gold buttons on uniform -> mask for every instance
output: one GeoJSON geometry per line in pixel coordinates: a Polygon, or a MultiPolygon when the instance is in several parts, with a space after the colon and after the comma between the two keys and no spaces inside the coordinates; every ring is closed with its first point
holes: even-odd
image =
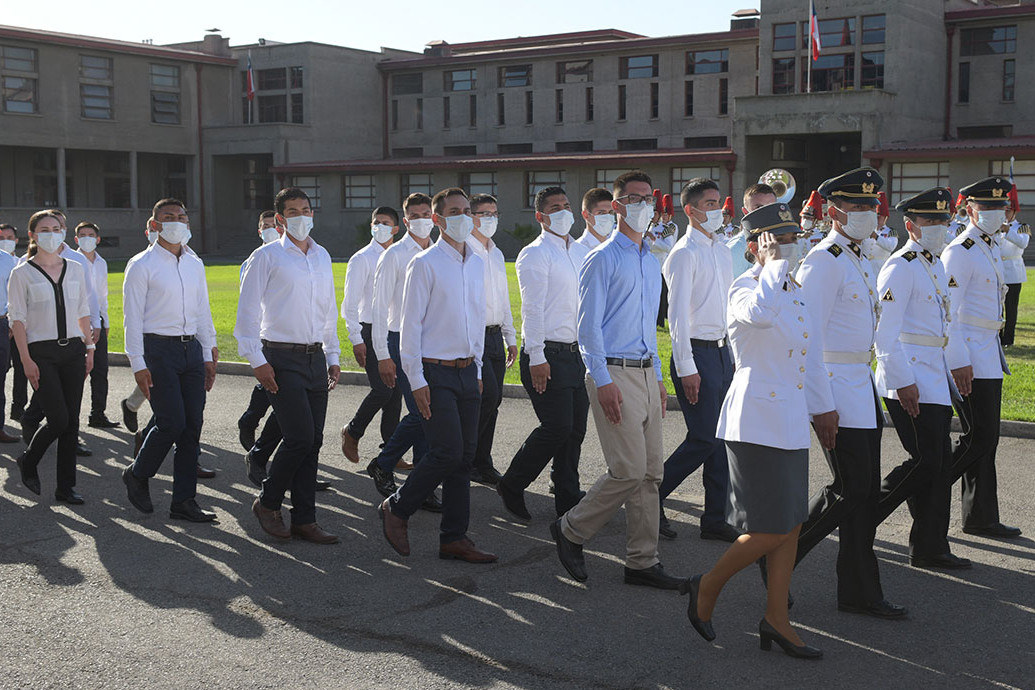
{"type": "Polygon", "coordinates": [[[799,370],[802,374],[803,373],[806,371],[805,367],[800,367],[799,370]]]}
{"type": "Polygon", "coordinates": [[[852,299],[858,299],[858,295],[857,293],[852,295],[852,299]]]}
{"type": "Polygon", "coordinates": [[[801,354],[804,356],[806,354],[807,350],[803,348],[801,351],[801,354]]]}
{"type": "Polygon", "coordinates": [[[800,304],[799,303],[799,301],[797,300],[793,300],[793,303],[796,305],[800,304]]]}
{"type": "Polygon", "coordinates": [[[800,383],[796,385],[798,389],[802,389],[803,388],[803,384],[800,383]]]}
{"type": "Polygon", "coordinates": [[[771,391],[770,396],[771,397],[775,398],[776,397],[776,393],[771,391]]]}
{"type": "Polygon", "coordinates": [[[872,295],[874,294],[873,291],[874,290],[869,290],[869,295],[873,296],[872,295]]]}
{"type": "Polygon", "coordinates": [[[911,361],[915,362],[916,361],[916,357],[912,357],[911,360],[911,361]]]}
{"type": "Polygon", "coordinates": [[[803,322],[804,320],[802,316],[799,316],[798,318],[799,322],[803,322]]]}
{"type": "Polygon", "coordinates": [[[809,337],[808,332],[804,332],[803,335],[803,337],[807,339],[809,337]]]}

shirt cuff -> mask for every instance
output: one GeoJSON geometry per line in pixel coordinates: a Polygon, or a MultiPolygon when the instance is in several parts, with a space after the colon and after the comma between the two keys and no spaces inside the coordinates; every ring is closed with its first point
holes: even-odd
{"type": "Polygon", "coordinates": [[[676,360],[675,365],[677,376],[681,378],[686,376],[690,376],[699,373],[694,359],[691,357],[684,360],[676,360]]]}
{"type": "Polygon", "coordinates": [[[131,368],[134,374],[138,372],[147,368],[143,355],[129,355],[129,359],[131,368]]]}
{"type": "Polygon", "coordinates": [[[361,334],[354,337],[350,332],[349,336],[349,340],[352,345],[355,346],[363,343],[361,334]]]}
{"type": "Polygon", "coordinates": [[[246,357],[249,363],[254,370],[268,363],[264,355],[261,350],[246,357]]]}
{"type": "Polygon", "coordinates": [[[333,366],[340,366],[340,357],[339,353],[326,353],[325,356],[328,367],[333,366]]]}
{"type": "Polygon", "coordinates": [[[593,369],[590,374],[596,387],[599,388],[612,383],[612,382],[606,363],[593,369]]]}
{"type": "Polygon", "coordinates": [[[545,355],[544,349],[540,347],[535,349],[534,351],[531,351],[526,348],[526,353],[529,358],[529,366],[535,366],[543,364],[547,362],[545,355]]]}
{"type": "Polygon", "coordinates": [[[212,352],[212,348],[202,345],[203,355],[203,362],[207,363],[213,361],[212,352]]]}

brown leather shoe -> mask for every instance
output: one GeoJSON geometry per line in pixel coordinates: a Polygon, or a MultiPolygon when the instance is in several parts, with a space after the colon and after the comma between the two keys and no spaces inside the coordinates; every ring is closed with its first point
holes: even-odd
{"type": "Polygon", "coordinates": [[[450,559],[461,560],[469,563],[484,564],[496,562],[499,558],[494,554],[479,550],[469,538],[464,538],[459,540],[445,544],[440,545],[439,556],[440,559],[450,559]]]}
{"type": "Polygon", "coordinates": [[[202,466],[198,462],[196,469],[197,478],[202,479],[208,479],[216,477],[216,471],[212,469],[206,468],[202,466]]]}
{"type": "Polygon", "coordinates": [[[346,427],[341,428],[341,450],[347,459],[354,463],[358,463],[360,459],[358,448],[358,440],[350,435],[346,427]]]}
{"type": "Polygon", "coordinates": [[[334,544],[339,542],[338,536],[327,532],[314,522],[300,525],[292,524],[290,530],[291,535],[303,540],[319,544],[334,544]]]}
{"type": "Polygon", "coordinates": [[[413,469],[414,465],[409,462],[404,460],[400,460],[396,465],[395,469],[399,471],[409,471],[413,469]]]}
{"type": "Polygon", "coordinates": [[[13,436],[8,434],[4,430],[0,429],[0,443],[9,444],[16,443],[21,441],[20,437],[13,436]]]}
{"type": "Polygon", "coordinates": [[[290,539],[291,533],[283,522],[281,511],[268,509],[263,506],[258,498],[253,501],[252,510],[258,519],[261,528],[268,534],[280,539],[290,539]]]}
{"type": "Polygon", "coordinates": [[[387,541],[398,554],[407,557],[410,553],[407,531],[407,521],[395,515],[390,508],[389,499],[385,499],[378,507],[379,516],[382,523],[383,533],[387,541]]]}

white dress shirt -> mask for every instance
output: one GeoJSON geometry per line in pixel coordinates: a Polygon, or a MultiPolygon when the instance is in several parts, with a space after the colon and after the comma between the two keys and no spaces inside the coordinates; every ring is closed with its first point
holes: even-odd
{"type": "Polygon", "coordinates": [[[423,249],[408,232],[402,239],[396,242],[381,254],[374,271],[372,286],[372,339],[374,352],[378,361],[390,359],[387,342],[388,332],[398,333],[401,329],[403,292],[407,265],[423,249]]]}
{"type": "Polygon", "coordinates": [[[473,357],[477,376],[480,381],[485,329],[485,306],[484,269],[481,258],[467,250],[462,256],[444,240],[440,240],[412,259],[407,267],[403,299],[403,315],[400,336],[400,358],[402,367],[414,391],[429,385],[424,376],[422,357],[446,360],[473,357]]]}
{"type": "Polygon", "coordinates": [[[597,239],[597,237],[586,227],[580,237],[575,241],[579,244],[585,247],[587,251],[591,251],[601,244],[603,242],[597,239]]]}
{"type": "Polygon", "coordinates": [[[522,330],[522,347],[529,357],[530,365],[538,365],[547,362],[544,352],[545,340],[573,344],[577,339],[578,288],[578,273],[588,252],[569,238],[561,238],[544,230],[539,237],[521,250],[516,263],[516,270],[521,298],[522,330]]]}
{"type": "Polygon", "coordinates": [[[721,408],[716,437],[729,441],[739,441],[788,450],[806,449],[810,447],[809,417],[834,410],[834,402],[829,387],[825,383],[820,352],[806,335],[812,327],[811,310],[806,307],[806,297],[788,274],[791,267],[786,260],[772,260],[761,266],[757,264],[736,279],[730,288],[727,317],[736,371],[721,408]]]}
{"type": "MultiPolygon", "coordinates": [[[[94,280],[87,280],[86,286],[88,301],[90,309],[91,327],[96,329],[101,327],[101,314],[100,303],[96,292],[94,280]]],[[[86,257],[66,244],[62,244],[59,255],[63,258],[77,262],[82,266],[85,275],[92,276],[92,265],[86,257]]]]}
{"type": "Polygon", "coordinates": [[[343,298],[340,311],[341,317],[345,320],[349,339],[354,346],[362,343],[361,323],[371,324],[373,316],[372,303],[374,271],[380,257],[386,249],[379,243],[372,239],[369,243],[353,255],[347,263],[343,298]]]}
{"type": "Polygon", "coordinates": [[[484,282],[486,293],[486,326],[500,326],[507,346],[517,345],[516,333],[513,323],[505,259],[501,251],[491,238],[488,242],[488,248],[473,236],[468,238],[467,245],[482,260],[484,268],[484,282]]]}
{"type": "Polygon", "coordinates": [[[999,236],[998,241],[1000,246],[1003,265],[1004,280],[1008,285],[1024,283],[1028,280],[1023,258],[1024,251],[1029,245],[1031,231],[1029,226],[1015,220],[1010,223],[1008,231],[999,236]]]}
{"type": "MultiPolygon", "coordinates": [[[[20,264],[11,271],[8,287],[9,315],[10,322],[20,321],[24,324],[28,343],[59,339],[54,283],[36,267],[27,261],[20,264]]],[[[65,338],[83,338],[78,323],[79,318],[91,316],[87,291],[88,279],[80,263],[66,259],[61,285],[65,306],[65,338]]]]}
{"type": "Polygon", "coordinates": [[[1000,343],[999,332],[1002,324],[1006,285],[1004,281],[1000,248],[993,238],[971,224],[942,252],[942,261],[949,278],[948,285],[951,302],[952,318],[949,327],[950,339],[958,339],[965,346],[946,353],[950,370],[972,365],[974,378],[983,379],[1001,379],[1007,369],[1000,343]]]}
{"type": "Polygon", "coordinates": [[[0,301],[0,307],[3,311],[0,314],[1,319],[8,313],[8,282],[13,269],[20,264],[17,258],[6,252],[0,251],[0,301]]]}
{"type": "Polygon", "coordinates": [[[889,258],[878,277],[878,294],[883,295],[881,316],[876,330],[875,347],[877,360],[876,379],[878,391],[882,397],[898,399],[898,389],[915,384],[919,390],[919,403],[951,405],[949,374],[945,356],[949,299],[946,274],[941,261],[910,238],[903,247],[889,258]]]}
{"type": "Polygon", "coordinates": [[[136,257],[127,267],[123,284],[125,348],[134,373],[146,368],[143,337],[145,333],[170,336],[195,335],[201,344],[204,362],[212,361],[212,350],[216,345],[216,335],[210,309],[204,263],[196,255],[183,249],[178,258],[157,242],[136,257]]]}
{"type": "Polygon", "coordinates": [[[807,333],[811,348],[822,353],[826,385],[830,390],[837,407],[840,428],[872,429],[877,427],[874,383],[870,363],[879,309],[876,292],[876,277],[858,245],[832,229],[804,260],[797,274],[797,280],[802,286],[814,327],[807,333]],[[845,362],[853,358],[859,361],[845,362]]]}
{"type": "Polygon", "coordinates": [[[734,278],[731,253],[722,236],[717,233],[710,237],[690,226],[684,236],[677,241],[661,268],[668,287],[668,317],[672,346],[672,355],[678,377],[690,376],[699,372],[693,357],[691,339],[716,341],[727,336],[726,309],[728,293],[734,278]]]}
{"type": "Polygon", "coordinates": [[[108,272],[107,263],[99,253],[95,251],[92,262],[81,249],[76,252],[88,260],[86,265],[90,265],[90,273],[93,278],[93,288],[98,303],[99,313],[102,324],[106,327],[110,327],[110,322],[108,314],[108,299],[109,295],[108,282],[108,272]]]}
{"type": "Polygon", "coordinates": [[[234,335],[238,342],[238,352],[246,358],[254,369],[268,363],[262,352],[262,340],[307,345],[322,343],[328,366],[338,366],[340,351],[337,329],[337,306],[330,255],[310,237],[307,252],[300,251],[286,232],[280,239],[258,248],[248,261],[241,284],[234,335]]]}

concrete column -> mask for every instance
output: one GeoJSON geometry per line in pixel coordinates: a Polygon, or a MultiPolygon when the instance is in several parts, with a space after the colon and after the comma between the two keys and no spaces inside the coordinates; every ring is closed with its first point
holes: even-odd
{"type": "Polygon", "coordinates": [[[62,210],[67,210],[67,201],[66,168],[66,149],[62,147],[56,148],[56,168],[57,180],[58,208],[62,210]]]}
{"type": "Polygon", "coordinates": [[[129,161],[130,191],[130,208],[135,209],[139,208],[139,201],[138,196],[139,192],[138,175],[138,157],[136,151],[128,151],[129,161]]]}

